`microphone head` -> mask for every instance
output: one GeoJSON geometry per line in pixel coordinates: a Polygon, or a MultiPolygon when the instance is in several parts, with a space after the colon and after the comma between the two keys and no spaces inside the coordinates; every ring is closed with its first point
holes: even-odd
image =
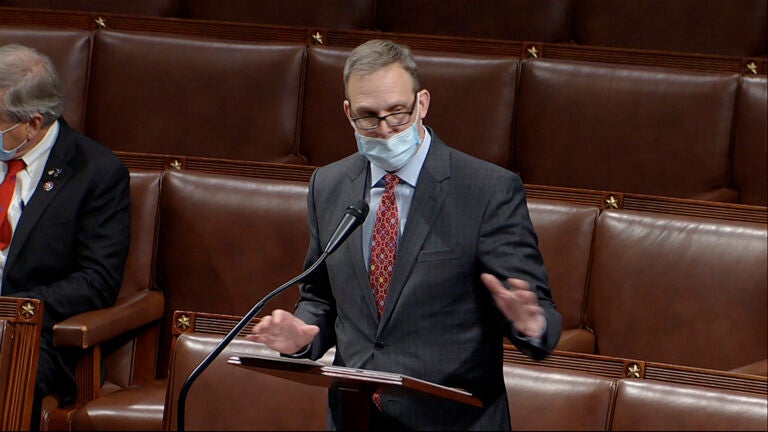
{"type": "Polygon", "coordinates": [[[359,223],[365,220],[369,211],[369,207],[367,203],[363,200],[358,200],[347,207],[345,212],[356,219],[359,223]]]}
{"type": "Polygon", "coordinates": [[[324,250],[326,254],[332,253],[356,228],[362,224],[368,214],[369,208],[366,202],[362,201],[357,201],[346,208],[346,209],[339,224],[328,242],[324,250]]]}

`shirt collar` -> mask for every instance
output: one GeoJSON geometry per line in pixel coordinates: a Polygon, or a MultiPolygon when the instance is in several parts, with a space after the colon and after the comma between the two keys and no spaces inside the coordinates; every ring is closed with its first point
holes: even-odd
{"type": "Polygon", "coordinates": [[[27,167],[37,166],[42,158],[43,165],[47,159],[47,158],[58,134],[60,126],[58,120],[52,124],[39,144],[26,153],[21,158],[25,163],[27,167]]]}
{"type": "MultiPolygon", "coordinates": [[[[428,129],[423,126],[425,134],[423,142],[420,145],[415,155],[399,170],[396,173],[400,180],[408,184],[412,187],[416,186],[420,172],[426,159],[431,142],[431,136],[428,129]]],[[[371,168],[371,187],[374,187],[388,172],[373,164],[369,163],[371,168]]]]}

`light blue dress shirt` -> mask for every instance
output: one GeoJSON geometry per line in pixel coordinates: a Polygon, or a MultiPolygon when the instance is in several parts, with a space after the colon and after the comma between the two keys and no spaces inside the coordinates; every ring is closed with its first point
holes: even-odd
{"type": "MultiPolygon", "coordinates": [[[[405,166],[395,173],[400,179],[395,191],[399,218],[399,233],[401,237],[404,231],[413,196],[417,182],[431,143],[431,136],[422,124],[422,127],[426,135],[417,152],[405,166]]],[[[366,199],[369,205],[369,215],[364,222],[362,227],[363,243],[363,250],[366,266],[370,268],[370,254],[371,242],[376,216],[385,187],[384,176],[388,173],[378,166],[371,164],[369,189],[366,194],[366,199]]]]}

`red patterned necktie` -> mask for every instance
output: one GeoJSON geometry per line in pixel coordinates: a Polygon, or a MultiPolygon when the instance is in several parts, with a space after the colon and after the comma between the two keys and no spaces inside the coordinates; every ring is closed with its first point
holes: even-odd
{"type": "Polygon", "coordinates": [[[400,179],[392,174],[385,174],[385,189],[377,213],[373,231],[370,264],[370,283],[379,313],[382,314],[392,275],[393,266],[395,262],[399,230],[399,222],[398,209],[395,194],[395,188],[400,179]]]}
{"type": "Polygon", "coordinates": [[[2,214],[2,225],[0,225],[0,250],[6,249],[10,244],[12,236],[12,230],[10,221],[8,219],[8,209],[15,191],[16,179],[18,172],[24,169],[26,165],[23,160],[16,159],[7,162],[7,172],[5,178],[0,186],[0,211],[2,214]]]}
{"type": "MultiPolygon", "coordinates": [[[[373,232],[370,265],[370,282],[380,317],[382,314],[392,275],[396,254],[399,231],[399,217],[395,193],[395,189],[400,179],[392,174],[385,174],[385,189],[377,213],[373,232]]],[[[376,407],[381,411],[381,387],[372,394],[372,399],[376,407]]]]}

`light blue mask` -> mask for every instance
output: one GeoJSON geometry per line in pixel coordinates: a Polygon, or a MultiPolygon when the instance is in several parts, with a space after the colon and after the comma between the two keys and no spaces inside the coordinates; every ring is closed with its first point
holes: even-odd
{"type": "Polygon", "coordinates": [[[394,135],[387,139],[367,137],[355,132],[355,135],[358,147],[358,151],[373,164],[388,172],[394,172],[406,165],[417,152],[420,141],[418,130],[418,121],[415,121],[411,127],[394,135]]]}
{"type": "Polygon", "coordinates": [[[360,134],[355,129],[355,136],[357,143],[359,153],[365,157],[373,164],[388,172],[396,172],[408,163],[416,153],[420,144],[418,120],[415,120],[411,127],[396,134],[387,139],[367,137],[360,134]]]}
{"type": "Polygon", "coordinates": [[[3,146],[4,144],[4,134],[11,131],[20,125],[22,123],[18,123],[13,126],[3,131],[0,131],[0,161],[8,161],[14,159],[18,151],[28,140],[26,140],[21,144],[12,150],[5,150],[3,146]]]}

